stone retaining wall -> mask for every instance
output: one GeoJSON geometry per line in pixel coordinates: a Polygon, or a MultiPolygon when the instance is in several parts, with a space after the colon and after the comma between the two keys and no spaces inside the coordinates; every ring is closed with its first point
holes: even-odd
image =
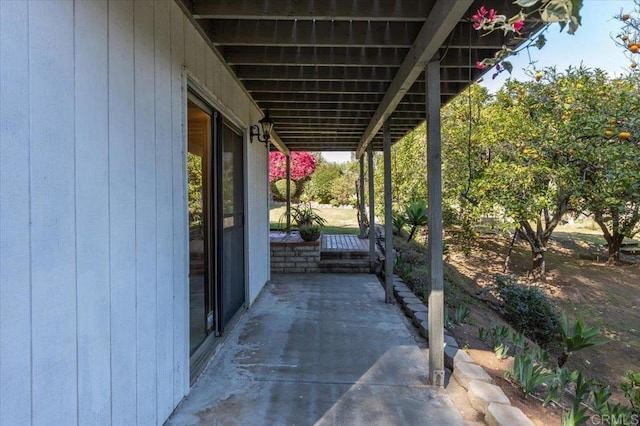
{"type": "Polygon", "coordinates": [[[320,240],[312,242],[296,241],[288,242],[275,242],[271,240],[271,272],[287,273],[312,272],[320,272],[320,240]]]}

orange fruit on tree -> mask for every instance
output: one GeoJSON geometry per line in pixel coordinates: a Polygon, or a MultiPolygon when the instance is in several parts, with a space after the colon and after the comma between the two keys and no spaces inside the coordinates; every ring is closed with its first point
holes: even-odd
{"type": "Polygon", "coordinates": [[[624,34],[626,35],[622,35],[621,37],[622,41],[627,41],[628,39],[628,35],[624,34]]]}
{"type": "Polygon", "coordinates": [[[628,45],[627,43],[627,48],[631,49],[635,44],[635,42],[633,41],[629,41],[628,45]]]}
{"type": "Polygon", "coordinates": [[[632,62],[630,66],[631,66],[631,68],[635,69],[637,67],[637,63],[633,62],[632,62]]]}
{"type": "Polygon", "coordinates": [[[609,137],[612,136],[613,132],[610,130],[606,130],[605,132],[605,136],[609,137]]]}
{"type": "Polygon", "coordinates": [[[637,44],[635,44],[628,49],[633,53],[638,53],[639,50],[640,52],[640,46],[639,48],[637,44]]]}
{"type": "Polygon", "coordinates": [[[628,140],[631,136],[632,135],[628,132],[622,132],[619,134],[619,138],[624,140],[628,140]]]}
{"type": "Polygon", "coordinates": [[[543,76],[543,73],[540,71],[538,71],[535,75],[535,77],[536,81],[540,81],[543,76]]]}
{"type": "Polygon", "coordinates": [[[610,122],[610,124],[615,125],[617,123],[616,119],[611,119],[610,122]]]}
{"type": "Polygon", "coordinates": [[[630,17],[630,15],[628,14],[623,14],[621,17],[621,18],[623,21],[627,21],[630,17]]]}

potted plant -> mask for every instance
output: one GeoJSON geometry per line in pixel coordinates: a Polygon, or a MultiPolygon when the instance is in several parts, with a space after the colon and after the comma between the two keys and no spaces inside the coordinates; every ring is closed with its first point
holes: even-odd
{"type": "Polygon", "coordinates": [[[305,202],[291,208],[291,216],[296,224],[301,237],[305,241],[316,241],[320,236],[321,232],[321,228],[326,222],[324,218],[323,218],[312,208],[310,203],[305,202]]]}

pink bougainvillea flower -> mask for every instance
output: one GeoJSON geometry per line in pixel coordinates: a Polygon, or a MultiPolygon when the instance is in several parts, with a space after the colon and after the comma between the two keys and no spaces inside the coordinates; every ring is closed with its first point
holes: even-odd
{"type": "Polygon", "coordinates": [[[485,7],[481,6],[478,10],[476,14],[472,16],[472,20],[475,21],[473,25],[474,29],[479,29],[483,24],[485,20],[485,16],[487,15],[487,11],[485,7]]]}
{"type": "Polygon", "coordinates": [[[479,61],[476,62],[476,67],[481,70],[483,70],[487,69],[487,67],[483,62],[479,61]]]}
{"type": "Polygon", "coordinates": [[[484,5],[478,9],[477,14],[482,17],[485,17],[487,13],[487,11],[484,5]]]}
{"type": "Polygon", "coordinates": [[[520,19],[517,19],[513,24],[513,30],[519,33],[522,31],[525,25],[524,21],[520,19]]]}
{"type": "MultiPolygon", "coordinates": [[[[309,177],[315,170],[317,163],[315,156],[309,152],[300,152],[296,151],[291,153],[291,179],[297,181],[309,177]]],[[[274,151],[269,153],[269,181],[273,183],[278,180],[286,177],[286,156],[280,152],[274,151]]]]}

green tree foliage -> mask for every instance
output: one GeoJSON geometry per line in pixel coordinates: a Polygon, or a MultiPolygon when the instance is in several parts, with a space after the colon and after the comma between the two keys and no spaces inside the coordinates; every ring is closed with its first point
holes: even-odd
{"type": "Polygon", "coordinates": [[[518,235],[529,244],[532,255],[532,270],[535,275],[544,275],[546,267],[544,256],[550,236],[568,211],[571,194],[571,168],[565,152],[568,134],[558,116],[559,101],[554,101],[551,93],[552,87],[533,83],[510,82],[506,85],[484,109],[491,127],[483,126],[488,142],[482,163],[484,168],[477,178],[477,189],[486,209],[494,208],[516,221],[518,235]]]}
{"type": "Polygon", "coordinates": [[[321,162],[317,167],[310,180],[306,185],[304,190],[307,198],[323,204],[342,205],[355,205],[356,188],[356,184],[358,176],[357,169],[357,162],[352,162],[344,164],[321,162]]]}
{"type": "Polygon", "coordinates": [[[590,213],[601,229],[608,246],[609,262],[619,261],[619,251],[624,238],[633,238],[640,230],[640,146],[637,139],[640,134],[640,118],[635,111],[640,111],[639,81],[637,74],[612,80],[601,77],[597,79],[591,78],[573,88],[578,99],[587,99],[588,114],[574,114],[572,118],[576,133],[582,130],[583,139],[576,143],[572,160],[579,165],[582,173],[580,184],[576,189],[577,208],[584,213],[590,213]]]}
{"type": "MultiPolygon", "coordinates": [[[[633,136],[636,127],[635,116],[628,113],[637,107],[638,91],[627,81],[635,77],[611,80],[601,71],[573,67],[562,73],[551,68],[544,71],[539,81],[523,82],[511,81],[493,98],[487,97],[480,110],[471,114],[472,132],[467,152],[470,160],[468,190],[465,198],[473,201],[484,214],[492,213],[514,222],[519,236],[529,244],[532,254],[532,269],[535,274],[544,275],[546,244],[565,214],[578,210],[591,214],[611,235],[605,233],[612,255],[619,251],[610,245],[622,241],[621,234],[631,236],[636,232],[639,219],[637,199],[640,179],[638,157],[638,145],[633,136]]],[[[459,174],[455,168],[460,161],[460,136],[456,136],[456,131],[445,127],[442,133],[446,135],[443,156],[445,163],[445,185],[449,199],[460,190],[459,174]]],[[[464,119],[463,105],[457,105],[459,119],[464,119]]]]}
{"type": "Polygon", "coordinates": [[[331,189],[332,182],[341,175],[341,168],[338,164],[322,162],[316,168],[310,180],[307,184],[305,190],[310,199],[324,204],[328,204],[332,198],[331,189]]]}
{"type": "Polygon", "coordinates": [[[188,202],[189,222],[192,227],[200,227],[202,224],[203,206],[202,195],[202,157],[188,152],[187,155],[188,192],[188,202]]]}
{"type": "MultiPolygon", "coordinates": [[[[552,68],[538,71],[530,82],[509,81],[495,96],[475,84],[442,109],[443,206],[450,224],[457,225],[468,241],[473,236],[473,225],[482,216],[493,216],[513,225],[520,238],[528,243],[532,254],[532,273],[542,276],[546,272],[545,255],[550,237],[565,215],[580,212],[592,216],[599,225],[609,246],[610,261],[616,261],[623,238],[632,237],[640,231],[640,117],[640,74],[611,79],[604,72],[580,67],[559,72],[552,68]]],[[[422,125],[393,146],[391,163],[393,208],[399,212],[408,201],[426,198],[426,168],[425,129],[422,125]]],[[[382,214],[384,201],[382,160],[379,153],[376,157],[375,182],[377,213],[382,214]]]]}
{"type": "MultiPolygon", "coordinates": [[[[408,134],[391,148],[392,204],[398,211],[411,201],[420,199],[425,200],[427,196],[426,183],[426,159],[425,128],[424,123],[408,134]]],[[[375,204],[377,215],[383,218],[384,202],[384,172],[382,155],[378,152],[375,156],[374,171],[375,204]]]]}
{"type": "Polygon", "coordinates": [[[356,176],[350,173],[343,173],[341,175],[334,179],[331,185],[331,197],[330,204],[335,206],[346,205],[350,205],[355,206],[356,202],[355,196],[356,186],[356,176]]]}

